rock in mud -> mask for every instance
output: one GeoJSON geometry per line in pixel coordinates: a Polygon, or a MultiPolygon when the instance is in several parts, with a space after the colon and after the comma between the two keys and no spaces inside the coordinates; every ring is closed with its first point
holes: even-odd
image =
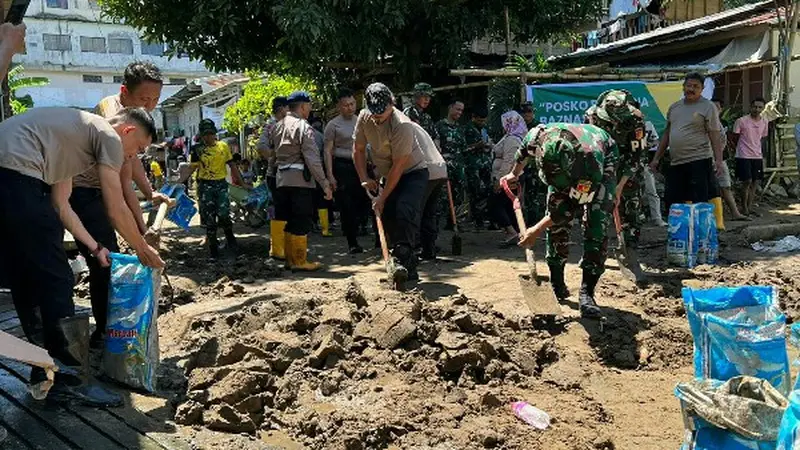
{"type": "Polygon", "coordinates": [[[214,405],[209,409],[203,412],[203,422],[208,428],[213,430],[234,433],[253,433],[256,429],[256,425],[248,415],[239,412],[229,405],[223,404],[219,405],[214,405]]]}
{"type": "Polygon", "coordinates": [[[355,278],[352,277],[348,279],[348,284],[346,290],[345,296],[345,300],[356,305],[356,307],[361,308],[367,307],[368,304],[363,290],[355,278]]]}
{"type": "Polygon", "coordinates": [[[458,350],[466,348],[469,344],[469,336],[463,333],[447,331],[440,333],[435,342],[437,344],[448,350],[458,350]]]}
{"type": "Polygon", "coordinates": [[[322,338],[318,347],[311,355],[309,359],[309,366],[319,369],[324,367],[329,357],[334,356],[341,359],[345,354],[341,338],[335,331],[331,331],[322,338]]]}
{"type": "Polygon", "coordinates": [[[263,398],[259,395],[253,395],[243,400],[235,405],[236,410],[242,413],[255,413],[261,411],[263,408],[263,398]]]}
{"type": "Polygon", "coordinates": [[[237,370],[231,372],[221,380],[208,389],[209,395],[208,401],[213,404],[222,402],[233,405],[254,394],[258,394],[272,384],[273,380],[271,375],[267,374],[241,370],[237,370]]]}
{"type": "Polygon", "coordinates": [[[190,372],[194,369],[200,367],[210,367],[215,366],[219,349],[219,340],[215,337],[211,337],[196,346],[197,350],[191,354],[186,362],[185,367],[186,374],[190,372]]]}
{"type": "Polygon", "coordinates": [[[202,423],[204,406],[194,401],[189,401],[180,405],[177,409],[175,415],[175,423],[183,425],[194,425],[202,423]]]}
{"type": "Polygon", "coordinates": [[[217,361],[217,365],[224,366],[236,363],[243,360],[249,354],[262,359],[266,358],[267,354],[262,350],[254,346],[244,344],[239,342],[235,342],[227,348],[221,351],[217,361]]]}
{"type": "Polygon", "coordinates": [[[300,359],[304,358],[306,354],[302,347],[302,342],[297,335],[273,330],[260,330],[248,337],[245,342],[249,345],[257,347],[267,352],[271,352],[274,356],[270,360],[270,364],[274,370],[280,373],[285,372],[294,361],[300,359]]]}
{"type": "Polygon", "coordinates": [[[326,324],[340,327],[347,330],[351,328],[353,323],[352,314],[352,306],[348,303],[341,301],[336,301],[322,306],[322,311],[320,321],[321,324],[326,324]]]}
{"type": "Polygon", "coordinates": [[[389,349],[393,349],[399,346],[409,339],[415,334],[416,328],[414,320],[407,314],[401,312],[393,306],[391,306],[386,303],[373,304],[369,309],[371,318],[362,320],[358,325],[354,333],[358,337],[365,337],[373,339],[380,348],[389,349]]]}
{"type": "Polygon", "coordinates": [[[300,388],[300,384],[298,381],[291,379],[285,379],[279,385],[274,398],[274,407],[279,410],[284,410],[293,405],[296,400],[300,388]]]}
{"type": "Polygon", "coordinates": [[[451,320],[462,332],[471,334],[475,334],[481,331],[482,328],[480,319],[473,313],[461,313],[454,316],[451,320]]]}

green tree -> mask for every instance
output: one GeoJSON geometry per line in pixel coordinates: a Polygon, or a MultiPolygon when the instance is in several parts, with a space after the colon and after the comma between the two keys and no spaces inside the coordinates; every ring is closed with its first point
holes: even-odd
{"type": "Polygon", "coordinates": [[[20,89],[45,86],[49,84],[49,79],[44,77],[24,77],[24,66],[18,65],[9,70],[8,74],[9,86],[9,90],[11,94],[11,105],[14,115],[21,114],[30,108],[34,106],[31,95],[17,96],[16,92],[20,89]]]}
{"type": "Polygon", "coordinates": [[[257,126],[271,114],[271,105],[274,98],[280,96],[286,96],[297,90],[305,90],[313,93],[316,89],[313,84],[296,77],[271,75],[258,76],[253,74],[250,81],[245,85],[242,97],[233,105],[226,110],[223,120],[223,126],[227,131],[241,132],[245,126],[257,126]]]}
{"type": "Polygon", "coordinates": [[[404,87],[410,84],[421,67],[448,68],[466,64],[467,45],[476,39],[486,37],[502,41],[505,33],[504,7],[509,7],[510,29],[517,41],[550,40],[598,17],[603,0],[502,0],[497,2],[482,0],[165,0],[152,1],[130,0],[99,0],[105,14],[140,29],[146,39],[168,43],[202,60],[214,70],[255,70],[277,73],[291,73],[317,80],[327,80],[335,71],[369,68],[391,63],[404,87]],[[191,12],[176,26],[174,11],[191,12]]]}

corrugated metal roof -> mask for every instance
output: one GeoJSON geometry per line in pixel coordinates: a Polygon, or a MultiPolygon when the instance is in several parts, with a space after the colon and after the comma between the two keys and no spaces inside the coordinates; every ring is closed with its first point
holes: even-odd
{"type": "MultiPolygon", "coordinates": [[[[684,22],[626,38],[613,42],[599,45],[591,48],[582,48],[568,54],[549,58],[550,62],[560,62],[580,58],[596,56],[630,47],[627,51],[633,49],[646,47],[651,41],[669,38],[677,34],[682,34],[689,36],[705,33],[711,31],[719,31],[721,27],[728,30],[730,25],[743,26],[756,25],[750,21],[757,19],[754,15],[760,12],[770,10],[773,4],[771,0],[761,2],[727,10],[723,12],[684,22]],[[693,34],[686,34],[693,31],[693,34]]],[[[774,18],[774,12],[765,14],[771,14],[774,18]]]]}

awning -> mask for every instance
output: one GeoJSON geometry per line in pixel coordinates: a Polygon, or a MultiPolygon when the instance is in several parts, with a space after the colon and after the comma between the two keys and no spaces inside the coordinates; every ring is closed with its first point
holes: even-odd
{"type": "Polygon", "coordinates": [[[717,55],[701,63],[702,66],[706,66],[711,73],[725,71],[725,69],[741,66],[756,64],[761,62],[768,57],[770,37],[769,33],[765,32],[761,35],[747,36],[735,38],[717,55]]]}

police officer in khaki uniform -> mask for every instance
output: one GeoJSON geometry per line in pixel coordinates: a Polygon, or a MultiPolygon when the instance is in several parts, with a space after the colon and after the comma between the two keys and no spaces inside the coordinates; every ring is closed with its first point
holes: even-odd
{"type": "Polygon", "coordinates": [[[285,234],[285,254],[288,268],[294,271],[312,271],[320,268],[320,264],[307,262],[307,235],[312,230],[314,222],[314,194],[316,187],[315,180],[323,189],[326,200],[332,200],[332,187],[326,176],[315,137],[315,132],[307,120],[311,111],[311,99],[309,93],[298,91],[291,94],[288,99],[289,112],[283,120],[277,123],[273,134],[277,169],[276,216],[286,219],[285,234]]]}

